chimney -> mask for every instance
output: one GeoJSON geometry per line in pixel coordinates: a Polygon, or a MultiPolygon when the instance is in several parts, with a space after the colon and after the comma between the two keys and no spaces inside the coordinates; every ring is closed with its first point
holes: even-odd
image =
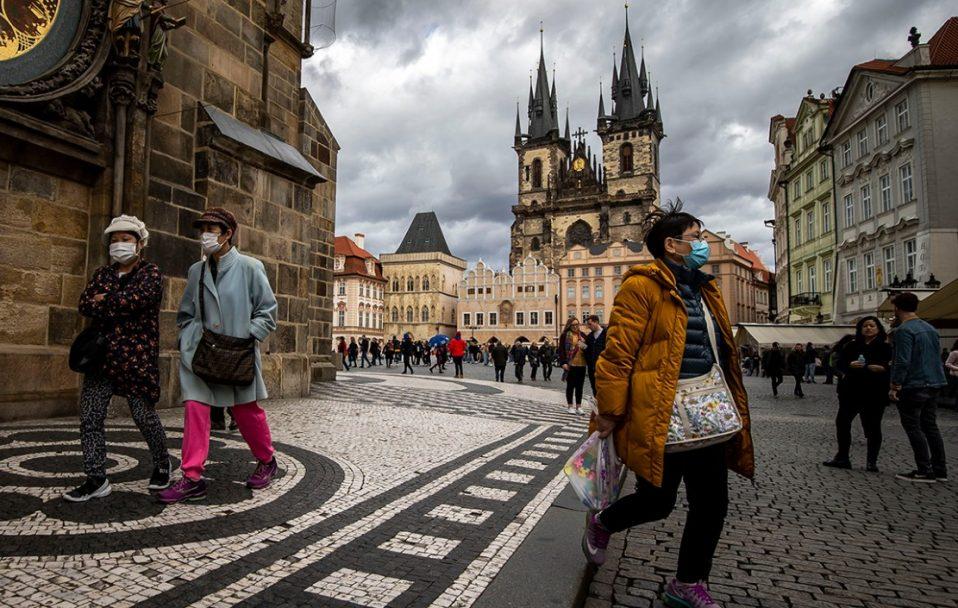
{"type": "Polygon", "coordinates": [[[359,247],[364,249],[364,245],[365,233],[354,233],[354,241],[357,245],[359,247]]]}

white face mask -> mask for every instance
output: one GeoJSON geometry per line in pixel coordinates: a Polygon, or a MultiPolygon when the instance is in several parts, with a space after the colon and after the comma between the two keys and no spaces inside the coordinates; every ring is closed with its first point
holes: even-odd
{"type": "Polygon", "coordinates": [[[137,247],[135,243],[123,242],[111,243],[109,247],[110,256],[113,261],[120,264],[126,264],[137,258],[137,247]]]}
{"type": "Polygon", "coordinates": [[[215,253],[221,249],[222,245],[218,240],[220,234],[209,232],[203,232],[200,239],[204,253],[208,255],[215,253]]]}

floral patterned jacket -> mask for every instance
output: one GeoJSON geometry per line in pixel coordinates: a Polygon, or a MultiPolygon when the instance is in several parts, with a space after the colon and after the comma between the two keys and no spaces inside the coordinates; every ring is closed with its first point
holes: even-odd
{"type": "Polygon", "coordinates": [[[79,312],[92,320],[107,336],[109,345],[103,373],[111,382],[115,396],[140,397],[154,404],[159,400],[160,390],[158,362],[159,346],[159,312],[162,295],[162,276],[156,264],[141,260],[131,272],[121,277],[113,264],[97,269],[81,295],[79,302],[79,312]],[[99,303],[93,298],[98,294],[107,294],[99,303]]]}

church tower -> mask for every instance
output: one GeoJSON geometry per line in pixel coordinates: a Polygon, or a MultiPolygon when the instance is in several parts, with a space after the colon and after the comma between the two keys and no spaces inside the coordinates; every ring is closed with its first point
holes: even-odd
{"type": "Polygon", "coordinates": [[[602,91],[600,95],[596,131],[602,142],[602,155],[611,202],[640,198],[650,205],[659,203],[659,145],[664,136],[659,100],[653,98],[643,51],[637,67],[628,21],[628,7],[626,7],[626,25],[620,65],[618,70],[613,63],[611,94],[612,106],[610,113],[606,113],[602,91]]]}
{"type": "Polygon", "coordinates": [[[560,135],[555,77],[550,87],[545,61],[542,33],[540,28],[540,57],[534,87],[530,81],[528,104],[528,128],[526,133],[522,133],[518,105],[516,116],[514,146],[518,159],[518,203],[514,209],[517,216],[512,228],[510,266],[515,266],[527,255],[540,250],[550,239],[548,227],[539,219],[532,219],[526,224],[523,211],[543,208],[550,203],[554,195],[560,170],[570,155],[569,125],[567,112],[564,133],[560,135]]]}

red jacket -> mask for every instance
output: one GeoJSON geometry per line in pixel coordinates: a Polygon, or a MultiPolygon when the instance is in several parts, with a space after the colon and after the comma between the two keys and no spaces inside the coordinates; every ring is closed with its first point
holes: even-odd
{"type": "Polygon", "coordinates": [[[461,357],[465,355],[466,350],[467,346],[465,341],[460,338],[453,338],[449,343],[448,348],[450,356],[455,357],[461,357]]]}

